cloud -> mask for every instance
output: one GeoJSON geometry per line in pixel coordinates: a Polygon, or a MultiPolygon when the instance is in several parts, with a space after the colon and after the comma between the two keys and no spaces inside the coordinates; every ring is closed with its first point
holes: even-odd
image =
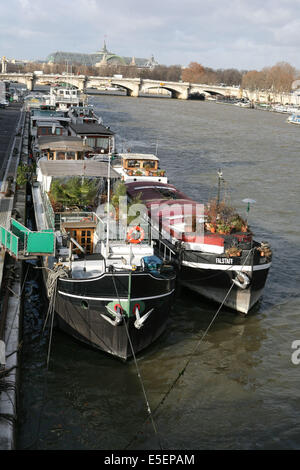
{"type": "Polygon", "coordinates": [[[2,0],[0,23],[0,54],[17,58],[37,58],[42,59],[56,50],[91,53],[101,48],[105,37],[109,49],[120,55],[140,57],[149,57],[152,53],[159,62],[167,65],[176,64],[186,65],[192,61],[200,61],[203,65],[218,68],[261,68],[266,65],[270,65],[269,60],[280,61],[295,61],[291,64],[300,68],[300,57],[295,53],[300,33],[300,2],[296,0],[251,0],[184,0],[154,0],[147,2],[140,0],[116,0],[109,2],[102,0],[52,0],[51,3],[44,0],[2,0]]]}

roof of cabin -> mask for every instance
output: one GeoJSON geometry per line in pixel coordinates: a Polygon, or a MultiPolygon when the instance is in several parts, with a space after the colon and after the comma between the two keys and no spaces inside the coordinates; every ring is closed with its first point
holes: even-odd
{"type": "Polygon", "coordinates": [[[129,160],[152,160],[159,161],[159,158],[153,154],[148,154],[130,153],[120,153],[119,156],[124,159],[129,160]]]}
{"type": "Polygon", "coordinates": [[[86,134],[90,135],[93,134],[110,135],[114,135],[114,133],[110,129],[106,127],[101,124],[95,123],[73,123],[69,125],[76,133],[77,134],[86,134]]]}
{"type": "MultiPolygon", "coordinates": [[[[59,177],[74,176],[93,177],[107,177],[108,173],[108,166],[107,162],[100,162],[89,160],[49,160],[51,161],[41,159],[38,163],[42,173],[46,176],[59,177]]],[[[110,177],[114,179],[119,179],[120,175],[111,168],[110,169],[110,177]]]]}
{"type": "Polygon", "coordinates": [[[62,128],[63,126],[58,122],[60,121],[46,120],[41,120],[37,119],[36,124],[39,127],[44,126],[51,127],[53,126],[62,128]]]}
{"type": "Polygon", "coordinates": [[[93,151],[92,148],[84,144],[84,141],[80,137],[74,136],[56,136],[42,136],[38,138],[38,144],[40,149],[43,150],[48,149],[52,150],[71,151],[93,151]]]}
{"type": "Polygon", "coordinates": [[[175,200],[179,202],[185,200],[191,201],[193,200],[180,191],[174,186],[170,184],[158,182],[140,182],[134,182],[126,183],[127,193],[132,197],[139,195],[142,201],[146,203],[146,202],[155,201],[155,200],[160,201],[164,200],[164,202],[170,201],[171,203],[175,200]]]}

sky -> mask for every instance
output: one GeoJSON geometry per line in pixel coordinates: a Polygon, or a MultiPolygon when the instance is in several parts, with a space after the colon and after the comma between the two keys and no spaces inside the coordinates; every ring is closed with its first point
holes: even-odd
{"type": "Polygon", "coordinates": [[[101,49],[105,39],[108,50],[120,56],[148,58],[153,54],[159,64],[188,66],[190,62],[197,62],[214,69],[223,68],[235,68],[241,70],[260,70],[265,67],[274,65],[279,62],[287,62],[300,70],[299,40],[300,36],[300,0],[146,0],[0,0],[0,56],[5,56],[9,59],[43,60],[51,53],[57,51],[93,53],[101,49]]]}

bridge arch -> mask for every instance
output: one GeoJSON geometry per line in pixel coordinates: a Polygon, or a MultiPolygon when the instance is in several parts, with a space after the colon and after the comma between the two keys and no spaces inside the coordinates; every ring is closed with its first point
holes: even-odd
{"type": "Polygon", "coordinates": [[[140,89],[140,85],[141,79],[135,79],[125,78],[119,79],[115,77],[106,77],[88,76],[85,83],[85,88],[99,88],[105,86],[116,86],[121,88],[126,91],[127,96],[138,97],[140,89]]]}
{"type": "Polygon", "coordinates": [[[203,90],[203,94],[204,93],[208,96],[215,96],[213,97],[220,96],[225,96],[223,97],[227,96],[227,93],[226,92],[222,92],[222,93],[219,91],[207,90],[203,90]]]}
{"type": "Polygon", "coordinates": [[[156,89],[163,89],[168,90],[171,94],[171,98],[176,99],[188,99],[189,89],[189,84],[184,83],[172,82],[164,83],[166,82],[160,82],[152,80],[148,80],[144,79],[142,83],[143,89],[145,91],[155,88],[156,89]]]}
{"type": "Polygon", "coordinates": [[[34,85],[42,85],[47,83],[48,85],[61,84],[67,84],[73,86],[82,91],[84,91],[85,88],[86,78],[85,76],[73,76],[67,75],[65,76],[53,74],[43,74],[39,75],[34,75],[34,85]]]}
{"type": "Polygon", "coordinates": [[[5,74],[0,74],[0,80],[7,80],[13,82],[15,82],[26,85],[26,86],[28,90],[32,90],[33,88],[33,74],[31,73],[20,74],[16,73],[3,73],[5,74]]]}
{"type": "Polygon", "coordinates": [[[75,85],[67,80],[64,81],[64,80],[60,78],[59,80],[53,80],[45,79],[43,80],[41,76],[41,79],[35,80],[35,85],[48,86],[54,86],[52,85],[62,86],[69,85],[77,89],[80,89],[78,85],[79,84],[75,85]]]}

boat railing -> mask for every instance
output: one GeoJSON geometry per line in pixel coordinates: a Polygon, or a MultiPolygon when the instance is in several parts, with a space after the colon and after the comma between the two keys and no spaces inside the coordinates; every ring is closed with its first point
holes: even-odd
{"type": "Polygon", "coordinates": [[[162,256],[164,261],[169,260],[167,261],[171,261],[173,256],[177,257],[177,254],[169,245],[168,241],[162,238],[162,236],[160,232],[151,225],[151,230],[152,238],[156,239],[157,244],[160,255],[162,256]]]}
{"type": "Polygon", "coordinates": [[[72,102],[77,103],[78,101],[78,97],[76,96],[62,96],[57,95],[55,98],[56,102],[66,102],[70,103],[72,102]]]}
{"type": "Polygon", "coordinates": [[[43,205],[45,209],[45,213],[47,221],[49,228],[55,229],[55,214],[48,196],[47,193],[41,190],[40,192],[43,203],[43,205]]]}

